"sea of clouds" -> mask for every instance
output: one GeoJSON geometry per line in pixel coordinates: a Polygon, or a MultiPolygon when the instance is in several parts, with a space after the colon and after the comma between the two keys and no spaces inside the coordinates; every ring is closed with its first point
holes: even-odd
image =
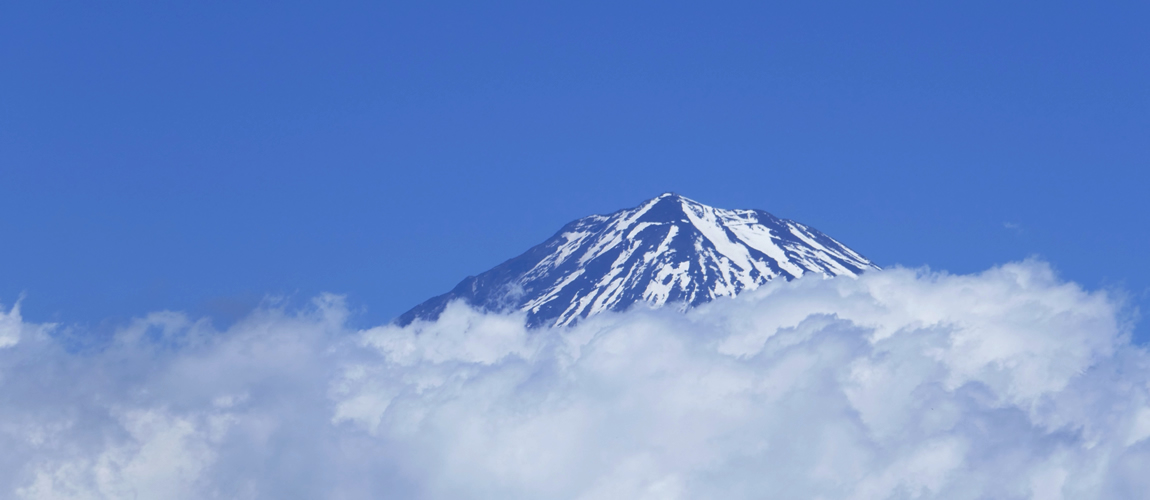
{"type": "Polygon", "coordinates": [[[306,309],[265,306],[224,331],[180,313],[160,312],[137,319],[100,345],[76,347],[84,332],[22,320],[18,306],[0,309],[0,498],[157,499],[423,499],[742,499],[1017,499],[1147,498],[1150,478],[1150,355],[1129,341],[1131,313],[1116,295],[1060,281],[1045,263],[1027,260],[968,276],[903,269],[867,273],[860,278],[807,279],[775,284],[683,313],[644,309],[601,315],[568,329],[525,330],[521,315],[482,314],[455,303],[439,321],[358,330],[347,327],[348,311],[339,296],[320,296],[306,309]]]}

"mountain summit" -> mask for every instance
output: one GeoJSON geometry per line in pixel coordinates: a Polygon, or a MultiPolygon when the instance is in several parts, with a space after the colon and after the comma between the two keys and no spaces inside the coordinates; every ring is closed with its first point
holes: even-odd
{"type": "Polygon", "coordinates": [[[729,210],[713,208],[673,193],[665,193],[634,208],[621,210],[609,215],[593,215],[571,222],[546,241],[484,273],[464,279],[451,292],[429,299],[396,319],[402,326],[418,319],[435,319],[452,300],[463,300],[474,307],[489,311],[526,310],[530,326],[563,326],[604,311],[621,311],[641,302],[657,307],[673,303],[685,308],[753,289],[776,278],[791,280],[811,272],[826,276],[856,276],[863,271],[880,268],[864,257],[814,228],[758,210],[729,210]]]}

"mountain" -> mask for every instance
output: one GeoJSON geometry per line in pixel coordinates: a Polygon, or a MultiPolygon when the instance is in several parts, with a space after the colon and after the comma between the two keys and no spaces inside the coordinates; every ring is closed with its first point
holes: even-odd
{"type": "Polygon", "coordinates": [[[672,303],[684,308],[753,289],[776,278],[791,280],[810,272],[827,276],[855,276],[864,271],[880,268],[864,257],[814,228],[758,210],[728,210],[714,208],[670,192],[609,215],[593,215],[571,222],[546,241],[484,273],[466,278],[448,293],[429,299],[396,319],[402,326],[418,319],[435,319],[452,300],[462,300],[477,308],[492,311],[525,310],[530,326],[563,326],[604,311],[621,311],[641,302],[657,307],[672,303]]]}

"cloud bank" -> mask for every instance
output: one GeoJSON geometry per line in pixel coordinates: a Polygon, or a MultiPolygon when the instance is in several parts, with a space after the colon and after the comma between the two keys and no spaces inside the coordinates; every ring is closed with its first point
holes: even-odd
{"type": "Polygon", "coordinates": [[[82,334],[23,320],[17,306],[0,315],[0,497],[36,499],[205,498],[450,498],[691,499],[700,498],[851,499],[1050,499],[1141,498],[1150,488],[1150,356],[1129,343],[1122,304],[1115,296],[1059,281],[1042,262],[1026,261],[967,276],[899,269],[868,273],[859,279],[808,279],[776,284],[689,311],[643,310],[597,316],[570,329],[527,330],[522,316],[482,314],[455,303],[438,321],[351,331],[341,298],[321,295],[306,311],[264,307],[223,332],[176,312],[152,313],[119,330],[107,346],[75,351],[59,338],[82,334]]]}

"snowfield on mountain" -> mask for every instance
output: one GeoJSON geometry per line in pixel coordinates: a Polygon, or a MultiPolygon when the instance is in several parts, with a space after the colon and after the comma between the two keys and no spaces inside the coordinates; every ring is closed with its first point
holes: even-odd
{"type": "Polygon", "coordinates": [[[758,210],[728,210],[711,207],[673,193],[664,193],[637,206],[607,215],[593,215],[571,222],[546,241],[484,273],[464,279],[451,291],[418,305],[398,318],[399,325],[437,318],[451,301],[460,300],[473,307],[492,312],[526,311],[529,326],[567,326],[589,316],[607,311],[623,311],[641,302],[656,308],[671,304],[683,309],[751,290],[777,278],[791,280],[812,273],[826,277],[851,276],[880,268],[868,259],[814,228],[758,210]]]}

